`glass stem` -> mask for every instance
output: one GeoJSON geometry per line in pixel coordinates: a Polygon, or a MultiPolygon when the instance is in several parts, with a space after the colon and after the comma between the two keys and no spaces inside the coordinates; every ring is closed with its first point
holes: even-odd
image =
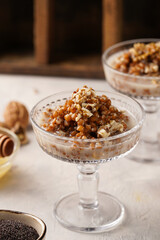
{"type": "Polygon", "coordinates": [[[79,171],[78,178],[79,196],[79,204],[82,208],[93,209],[98,207],[98,198],[97,194],[99,181],[99,173],[97,172],[98,168],[98,164],[79,164],[78,167],[79,171]]]}
{"type": "Polygon", "coordinates": [[[143,128],[142,134],[142,138],[145,142],[152,143],[157,143],[158,139],[158,135],[159,125],[158,115],[159,103],[158,103],[155,101],[143,101],[142,104],[146,113],[146,117],[143,128]]]}

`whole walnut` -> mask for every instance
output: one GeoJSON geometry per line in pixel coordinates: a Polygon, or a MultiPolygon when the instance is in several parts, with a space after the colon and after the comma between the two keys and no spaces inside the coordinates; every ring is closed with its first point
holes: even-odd
{"type": "Polygon", "coordinates": [[[23,104],[20,103],[15,101],[11,101],[6,107],[4,112],[4,116],[5,122],[8,126],[8,127],[12,129],[13,128],[17,125],[22,128],[25,129],[27,127],[29,120],[29,116],[28,112],[26,108],[23,104]]]}

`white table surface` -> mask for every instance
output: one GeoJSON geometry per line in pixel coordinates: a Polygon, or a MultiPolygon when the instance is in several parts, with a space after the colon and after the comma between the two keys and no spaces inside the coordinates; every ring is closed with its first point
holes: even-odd
{"type": "MultiPolygon", "coordinates": [[[[107,192],[117,197],[126,206],[126,219],[124,223],[115,230],[107,233],[89,235],[87,234],[75,233],[64,228],[58,223],[53,215],[53,209],[54,203],[62,196],[77,191],[77,186],[76,177],[78,172],[75,165],[57,160],[44,153],[37,144],[33,131],[31,129],[28,133],[29,143],[21,148],[10,171],[4,178],[0,179],[0,209],[9,209],[22,211],[34,214],[42,218],[45,222],[47,226],[47,240],[101,240],[160,240],[160,165],[146,164],[138,163],[124,158],[107,163],[102,165],[99,171],[100,175],[100,179],[99,190],[107,192]]],[[[25,104],[30,112],[34,104],[41,99],[56,92],[71,89],[73,90],[86,84],[96,89],[103,90],[110,89],[105,81],[96,80],[74,79],[67,79],[48,77],[18,76],[4,75],[0,75],[0,121],[2,119],[4,108],[10,100],[16,100],[25,104]]]]}

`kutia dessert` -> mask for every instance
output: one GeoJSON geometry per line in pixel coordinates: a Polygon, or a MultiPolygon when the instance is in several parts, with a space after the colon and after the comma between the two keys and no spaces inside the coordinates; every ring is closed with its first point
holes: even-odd
{"type": "Polygon", "coordinates": [[[39,235],[36,230],[32,227],[20,222],[21,221],[13,220],[1,219],[0,222],[0,239],[3,240],[37,240],[39,237],[39,235]]]}
{"type": "Polygon", "coordinates": [[[126,131],[130,128],[129,123],[129,119],[127,115],[123,112],[118,110],[116,107],[112,106],[111,101],[106,95],[97,96],[94,90],[85,86],[81,89],[77,89],[72,95],[71,99],[66,100],[65,104],[59,106],[54,109],[46,109],[46,112],[44,112],[44,118],[45,122],[42,126],[45,130],[56,134],[60,136],[70,137],[72,138],[89,139],[104,138],[118,134],[126,131]]]}
{"type": "Polygon", "coordinates": [[[153,42],[148,44],[140,43],[135,43],[132,48],[131,48],[118,56],[118,57],[114,59],[113,67],[117,70],[121,71],[122,72],[136,75],[141,76],[160,76],[160,42],[153,42]]]}
{"type": "Polygon", "coordinates": [[[117,90],[124,93],[132,95],[136,97],[140,96],[141,97],[160,97],[160,42],[150,42],[146,43],[140,42],[136,42],[131,45],[133,46],[129,48],[129,43],[120,43],[119,47],[113,46],[111,50],[105,51],[108,53],[104,53],[103,63],[104,69],[106,76],[107,81],[117,90]],[[114,50],[114,53],[109,52],[114,50]]]}
{"type": "Polygon", "coordinates": [[[139,132],[132,137],[125,136],[121,138],[114,137],[128,131],[136,125],[136,120],[131,114],[123,109],[119,110],[105,94],[97,95],[95,91],[92,88],[84,87],[73,92],[72,96],[66,99],[57,99],[56,104],[52,103],[48,103],[40,109],[37,115],[37,124],[43,129],[52,135],[45,137],[38,135],[37,139],[43,150],[58,158],[73,161],[88,161],[106,159],[117,156],[124,153],[132,148],[138,140],[139,136],[139,132]]]}

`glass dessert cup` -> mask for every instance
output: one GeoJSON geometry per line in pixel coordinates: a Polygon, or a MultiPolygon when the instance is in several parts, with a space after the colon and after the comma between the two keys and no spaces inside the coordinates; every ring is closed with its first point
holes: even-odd
{"type": "Polygon", "coordinates": [[[126,41],[116,44],[109,48],[105,51],[102,57],[103,66],[106,79],[112,88],[119,92],[135,98],[141,103],[145,111],[146,115],[146,120],[145,120],[140,141],[137,147],[128,157],[134,160],[142,162],[160,162],[160,129],[158,113],[160,104],[160,76],[155,77],[153,76],[139,76],[133,75],[126,73],[121,72],[113,68],[112,66],[114,59],[127,50],[132,47],[134,43],[141,43],[139,42],[145,43],[156,42],[160,41],[160,39],[135,39],[137,40],[126,41]]]}
{"type": "Polygon", "coordinates": [[[43,113],[47,107],[52,109],[56,106],[61,105],[71,96],[71,92],[64,92],[53,95],[39,102],[31,111],[31,119],[34,131],[38,142],[41,148],[47,153],[53,157],[58,159],[72,163],[76,163],[79,171],[77,179],[78,181],[79,193],[72,194],[62,198],[61,200],[57,202],[54,212],[57,219],[63,226],[73,231],[93,233],[106,231],[114,228],[121,223],[125,215],[125,211],[123,205],[114,197],[108,194],[97,191],[99,179],[98,169],[101,163],[104,163],[125,156],[133,150],[138,142],[144,117],[144,113],[141,105],[134,100],[126,96],[115,93],[96,91],[97,95],[105,94],[109,98],[111,99],[113,106],[117,107],[120,110],[125,110],[130,116],[134,117],[135,122],[131,129],[121,134],[106,138],[92,139],[76,139],[57,135],[46,131],[40,127],[43,113]],[[101,143],[100,149],[97,144],[101,143]],[[75,140],[76,142],[76,148],[75,145],[75,140]]]}

